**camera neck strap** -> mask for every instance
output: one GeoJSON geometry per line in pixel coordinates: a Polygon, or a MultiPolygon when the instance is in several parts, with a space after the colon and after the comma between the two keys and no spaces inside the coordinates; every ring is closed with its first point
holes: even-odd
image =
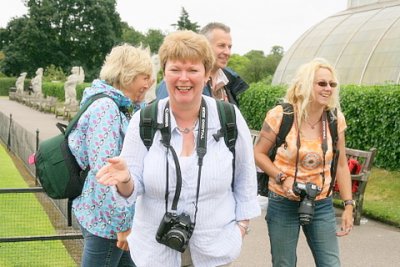
{"type": "MultiPolygon", "coordinates": [[[[169,182],[169,169],[168,154],[170,150],[174,161],[176,172],[176,189],[171,208],[171,210],[176,212],[182,186],[182,177],[181,170],[178,157],[174,148],[170,145],[171,133],[171,123],[169,102],[168,101],[164,110],[163,118],[163,122],[164,126],[161,130],[162,140],[163,145],[167,148],[166,151],[166,182],[165,201],[165,205],[166,213],[168,210],[169,182]]],[[[207,117],[208,115],[206,102],[203,98],[201,104],[199,115],[199,129],[197,137],[197,146],[196,150],[198,158],[198,174],[196,194],[196,198],[194,219],[194,223],[196,222],[200,185],[201,172],[203,163],[203,159],[207,151],[207,117]]]]}
{"type": "MultiPolygon", "coordinates": [[[[327,127],[328,129],[327,122],[327,115],[325,111],[324,111],[322,115],[322,134],[321,132],[322,138],[321,147],[323,154],[322,156],[323,160],[323,166],[321,175],[322,177],[322,187],[320,188],[323,188],[325,181],[325,168],[326,160],[325,158],[328,146],[327,143],[327,127]]],[[[300,130],[298,127],[297,132],[297,140],[296,144],[297,148],[296,157],[296,166],[295,171],[294,182],[296,182],[298,170],[299,156],[299,152],[301,145],[300,134],[300,130]]]]}

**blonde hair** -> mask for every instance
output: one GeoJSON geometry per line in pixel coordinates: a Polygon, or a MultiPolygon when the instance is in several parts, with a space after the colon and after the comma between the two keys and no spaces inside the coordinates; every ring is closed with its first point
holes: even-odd
{"type": "Polygon", "coordinates": [[[172,33],[165,37],[164,41],[159,49],[160,63],[164,72],[165,66],[168,60],[182,60],[201,61],[205,68],[205,72],[209,73],[211,70],[215,61],[213,52],[208,41],[205,36],[196,33],[192,31],[184,30],[186,31],[177,31],[172,33]]]}
{"type": "Polygon", "coordinates": [[[322,58],[316,58],[311,61],[303,65],[298,69],[296,74],[286,93],[285,97],[285,102],[288,102],[292,104],[296,110],[297,116],[297,120],[300,126],[302,121],[308,117],[307,109],[308,105],[313,101],[312,96],[314,84],[315,74],[318,70],[322,68],[326,69],[331,72],[333,81],[338,83],[338,84],[329,100],[326,110],[333,111],[335,108],[340,109],[339,94],[339,85],[336,72],[333,66],[326,60],[322,58]]]}
{"type": "Polygon", "coordinates": [[[142,74],[152,76],[152,63],[150,54],[150,50],[148,48],[136,47],[126,43],[121,45],[115,46],[111,51],[106,57],[103,65],[100,72],[100,79],[105,80],[106,83],[113,86],[114,88],[121,89],[125,88],[135,79],[137,75],[142,74]]]}

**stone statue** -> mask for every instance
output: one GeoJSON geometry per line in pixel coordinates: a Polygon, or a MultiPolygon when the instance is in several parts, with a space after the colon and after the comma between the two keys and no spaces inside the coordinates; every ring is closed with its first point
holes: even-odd
{"type": "Polygon", "coordinates": [[[152,77],[150,78],[154,79],[154,82],[147,92],[145,97],[145,101],[148,103],[156,98],[156,94],[157,78],[158,72],[159,72],[161,67],[160,64],[160,60],[158,55],[156,54],[152,56],[153,70],[152,77]]]}
{"type": "Polygon", "coordinates": [[[35,97],[41,97],[43,96],[42,91],[42,82],[43,72],[43,68],[38,68],[36,72],[36,76],[31,80],[32,90],[35,97]]]}
{"type": "Polygon", "coordinates": [[[82,67],[74,66],[71,70],[71,74],[72,75],[68,76],[67,80],[64,85],[65,95],[65,105],[69,105],[73,106],[74,105],[78,105],[78,102],[76,98],[76,86],[79,84],[83,83],[84,79],[84,74],[83,69],[82,67]]]}
{"type": "Polygon", "coordinates": [[[16,82],[15,86],[16,84],[16,93],[22,95],[24,91],[24,81],[26,77],[27,73],[26,72],[22,72],[18,78],[17,78],[16,82]]]}

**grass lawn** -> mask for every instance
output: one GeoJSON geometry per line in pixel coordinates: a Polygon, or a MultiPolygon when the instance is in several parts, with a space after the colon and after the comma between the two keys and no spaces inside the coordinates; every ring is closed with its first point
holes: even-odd
{"type": "Polygon", "coordinates": [[[363,213],[369,217],[400,227],[400,171],[388,171],[377,168],[373,168],[369,181],[367,184],[365,196],[363,213]]]}
{"type": "MultiPolygon", "coordinates": [[[[23,194],[0,194],[0,237],[33,236],[55,234],[55,230],[42,207],[33,193],[25,193],[23,194]],[[40,224],[38,219],[40,217],[40,224]]],[[[0,265],[5,267],[14,266],[76,266],[76,264],[70,256],[61,241],[33,241],[30,242],[0,243],[0,265]]],[[[0,188],[24,188],[28,187],[10,157],[7,153],[3,145],[0,145],[0,188]]]]}

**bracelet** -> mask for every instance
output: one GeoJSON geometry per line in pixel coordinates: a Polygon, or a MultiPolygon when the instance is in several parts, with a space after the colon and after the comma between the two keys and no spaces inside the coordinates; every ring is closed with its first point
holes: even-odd
{"type": "Polygon", "coordinates": [[[238,221],[237,222],[238,226],[244,229],[245,231],[246,236],[248,233],[249,235],[250,230],[251,230],[249,226],[242,222],[238,221]]]}
{"type": "Polygon", "coordinates": [[[281,172],[277,174],[275,178],[275,182],[278,184],[282,184],[285,179],[287,178],[286,174],[285,174],[281,172]]]}
{"type": "Polygon", "coordinates": [[[122,181],[121,183],[126,184],[130,182],[131,180],[131,175],[129,171],[129,176],[127,180],[126,181],[122,181]]]}

